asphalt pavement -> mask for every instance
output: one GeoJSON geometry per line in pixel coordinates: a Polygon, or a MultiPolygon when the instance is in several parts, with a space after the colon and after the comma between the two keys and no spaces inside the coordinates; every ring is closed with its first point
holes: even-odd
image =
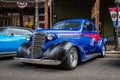
{"type": "Polygon", "coordinates": [[[14,60],[15,59],[9,58],[1,58],[0,61],[0,80],[120,80],[120,54],[107,54],[105,58],[96,58],[92,60],[88,61],[84,63],[82,63],[74,70],[64,70],[57,66],[51,66],[35,65],[25,65],[14,60]]]}

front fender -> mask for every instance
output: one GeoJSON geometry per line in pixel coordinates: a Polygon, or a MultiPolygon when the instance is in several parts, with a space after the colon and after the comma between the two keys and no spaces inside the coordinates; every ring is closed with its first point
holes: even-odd
{"type": "Polygon", "coordinates": [[[62,42],[61,42],[55,45],[53,45],[49,47],[48,48],[43,54],[43,58],[52,59],[61,60],[62,61],[67,57],[69,50],[72,46],[72,44],[70,42],[64,41],[62,42]]]}
{"type": "Polygon", "coordinates": [[[17,57],[26,58],[30,58],[31,56],[31,49],[30,48],[31,44],[27,42],[25,42],[19,46],[17,53],[17,57]]]}

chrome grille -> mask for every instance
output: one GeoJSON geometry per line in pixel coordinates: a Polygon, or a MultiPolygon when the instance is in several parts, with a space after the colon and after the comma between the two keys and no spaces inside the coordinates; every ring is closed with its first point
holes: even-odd
{"type": "Polygon", "coordinates": [[[40,54],[42,50],[45,40],[45,33],[34,33],[33,36],[32,49],[32,56],[33,58],[37,58],[41,56],[41,54],[40,54]]]}

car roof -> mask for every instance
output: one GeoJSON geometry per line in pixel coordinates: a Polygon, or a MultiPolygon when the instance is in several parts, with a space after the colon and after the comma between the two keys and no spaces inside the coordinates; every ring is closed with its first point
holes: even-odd
{"type": "Polygon", "coordinates": [[[12,26],[5,26],[0,28],[12,28],[21,29],[28,30],[32,32],[33,32],[33,30],[29,28],[22,27],[12,26]]]}
{"type": "Polygon", "coordinates": [[[92,21],[87,19],[81,18],[72,18],[72,19],[60,20],[63,21],[70,21],[74,20],[79,21],[92,21]]]}

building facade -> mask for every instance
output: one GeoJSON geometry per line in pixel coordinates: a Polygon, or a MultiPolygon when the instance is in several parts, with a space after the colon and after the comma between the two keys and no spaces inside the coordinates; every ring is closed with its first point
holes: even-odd
{"type": "MultiPolygon", "coordinates": [[[[24,1],[29,2],[28,6],[26,8],[22,9],[22,16],[23,16],[22,20],[23,26],[27,27],[32,25],[33,28],[35,28],[36,20],[36,1],[38,1],[38,23],[40,27],[45,27],[46,22],[47,23],[49,27],[50,26],[54,23],[61,20],[73,18],[86,18],[94,21],[95,20],[91,18],[92,16],[92,9],[94,5],[97,0],[20,0],[20,1],[24,1]],[[31,22],[31,25],[28,25],[28,22],[31,22]],[[45,18],[46,14],[48,14],[48,17],[45,18]],[[48,1],[48,3],[47,3],[46,1],[48,1]],[[46,3],[48,4],[46,5],[45,5],[46,3]]],[[[4,26],[8,25],[13,26],[20,26],[20,15],[21,9],[16,6],[16,2],[19,0],[1,0],[0,3],[0,23],[1,21],[0,26],[4,26]]],[[[114,0],[99,0],[100,2],[100,6],[99,19],[100,23],[99,24],[99,28],[101,35],[107,37],[114,34],[114,30],[111,19],[108,9],[108,7],[116,6],[115,5],[114,0]]],[[[48,28],[47,26],[46,28],[48,28]]]]}
{"type": "MultiPolygon", "coordinates": [[[[19,0],[21,1],[15,0],[4,0],[0,1],[0,22],[1,20],[0,26],[8,26],[6,25],[13,26],[21,26],[22,23],[22,26],[27,27],[31,27],[35,28],[32,26],[35,26],[36,17],[37,15],[38,21],[37,19],[37,23],[40,27],[40,25],[44,25],[45,21],[45,18],[44,20],[46,13],[45,15],[45,10],[44,5],[45,7],[45,1],[43,0],[19,0]],[[17,6],[17,2],[19,2],[23,3],[25,2],[29,4],[24,8],[22,9],[17,6]],[[39,14],[36,14],[37,13],[39,14]]],[[[46,8],[50,8],[50,1],[46,0],[48,1],[48,7],[46,8]]]]}

